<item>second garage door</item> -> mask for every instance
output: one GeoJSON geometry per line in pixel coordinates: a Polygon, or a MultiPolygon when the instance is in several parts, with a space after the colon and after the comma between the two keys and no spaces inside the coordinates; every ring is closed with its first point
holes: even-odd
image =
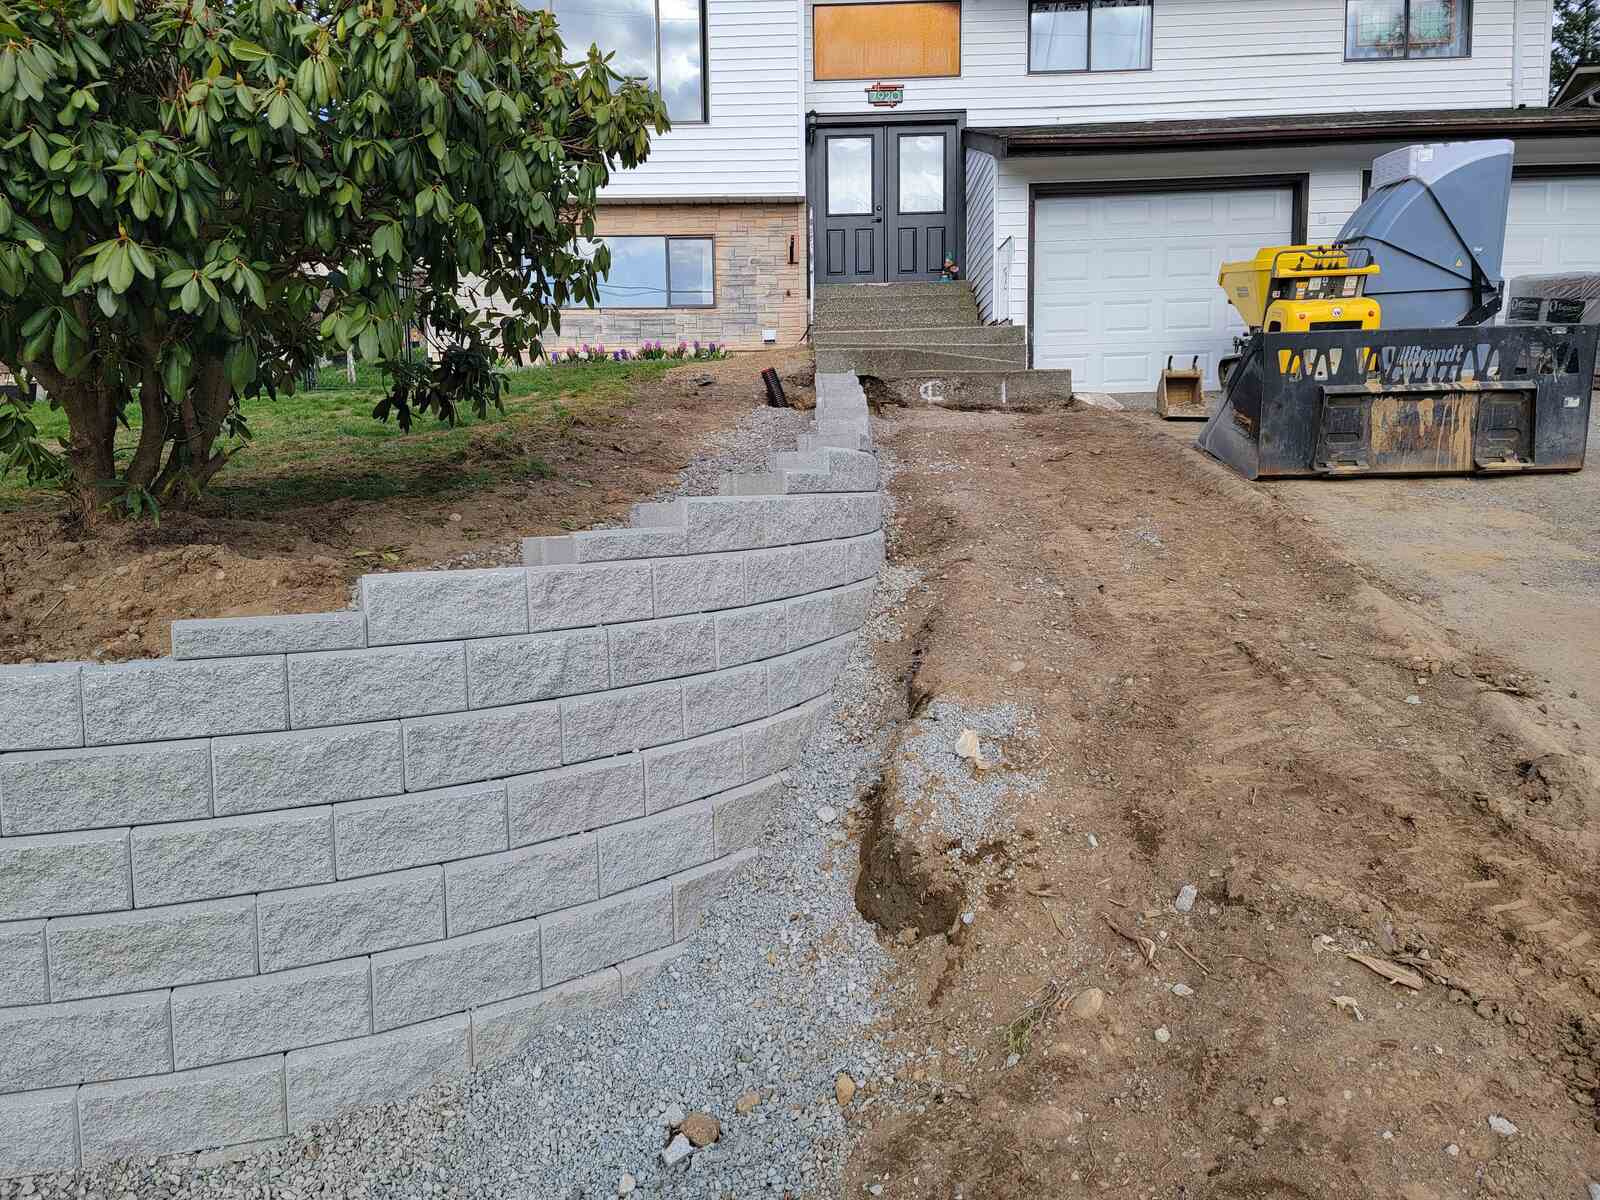
{"type": "Polygon", "coordinates": [[[1038,197],[1034,211],[1032,334],[1034,367],[1072,369],[1075,389],[1114,392],[1153,392],[1169,354],[1185,365],[1198,355],[1209,386],[1216,387],[1216,365],[1244,326],[1216,283],[1221,261],[1252,257],[1259,247],[1291,243],[1294,224],[1294,191],[1286,187],[1261,188],[1038,197]]]}
{"type": "Polygon", "coordinates": [[[1540,179],[1528,178],[1514,181],[1509,209],[1503,271],[1508,280],[1519,275],[1600,270],[1600,174],[1585,176],[1540,179]]]}

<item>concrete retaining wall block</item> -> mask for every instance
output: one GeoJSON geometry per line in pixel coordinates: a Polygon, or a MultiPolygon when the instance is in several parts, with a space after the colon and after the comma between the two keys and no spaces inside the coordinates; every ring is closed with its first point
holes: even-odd
{"type": "Polygon", "coordinates": [[[854,376],[820,376],[815,430],[759,474],[725,476],[719,494],[635,506],[632,526],[525,540],[520,567],[366,575],[357,608],[340,612],[176,621],[171,660],[0,668],[0,1176],[270,1139],[357,1106],[397,1099],[515,1053],[538,1026],[638,992],[681,958],[707,908],[752,857],[870,606],[883,553],[879,476],[864,396],[854,376]]]}
{"type": "Polygon", "coordinates": [[[81,678],[86,745],[96,745],[203,737],[283,729],[289,726],[283,655],[191,660],[163,660],[84,668],[81,678]]]}
{"type": "Polygon", "coordinates": [[[469,1067],[469,1017],[463,1013],[373,1036],[288,1053],[286,1060],[289,1129],[296,1130],[359,1106],[402,1099],[438,1082],[465,1077],[469,1067]]]}
{"type": "MultiPolygon", "coordinates": [[[[595,835],[579,835],[507,852],[483,856],[445,864],[447,924],[449,935],[455,936],[522,920],[599,898],[595,835]]],[[[634,828],[637,823],[631,822],[619,828],[634,828]]]]}
{"type": "Polygon", "coordinates": [[[201,740],[75,750],[34,752],[0,757],[0,834],[10,836],[205,817],[211,813],[210,743],[201,740]]]}
{"type": "Polygon", "coordinates": [[[357,648],[366,645],[366,614],[359,610],[345,610],[337,612],[275,616],[175,620],[171,627],[172,655],[177,659],[245,656],[357,648]]]}

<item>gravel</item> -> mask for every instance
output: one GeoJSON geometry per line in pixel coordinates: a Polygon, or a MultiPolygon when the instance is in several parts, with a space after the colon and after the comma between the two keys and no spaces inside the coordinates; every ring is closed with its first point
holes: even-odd
{"type": "MultiPolygon", "coordinates": [[[[834,1087],[841,1072],[856,1081],[855,1108],[895,1097],[895,1071],[908,1060],[883,1046],[872,1028],[894,994],[886,973],[892,961],[852,902],[856,850],[848,842],[848,817],[879,774],[893,734],[878,715],[893,711],[899,683],[872,665],[870,642],[900,635],[892,613],[921,581],[917,572],[889,565],[882,574],[873,613],[836,684],[828,720],[821,721],[790,774],[790,801],[776,813],[760,854],[746,866],[670,966],[626,1001],[597,1011],[577,1024],[546,1026],[521,1055],[402,1103],[363,1109],[243,1158],[220,1154],[126,1161],[83,1174],[0,1181],[0,1200],[18,1197],[182,1197],[201,1200],[470,1197],[474,1200],[614,1197],[631,1182],[637,1197],[806,1197],[838,1194],[850,1135],[834,1087]],[[685,1112],[708,1112],[721,1122],[721,1139],[669,1166],[662,1155],[685,1112]],[[825,807],[847,819],[818,822],[825,807]]],[[[723,470],[749,469],[804,423],[799,414],[763,408],[728,434],[719,452],[696,460],[682,486],[700,489],[723,470]]],[[[1022,715],[1004,708],[979,717],[984,732],[1007,737],[1022,715]]]]}
{"type": "Polygon", "coordinates": [[[903,739],[896,765],[899,793],[906,797],[929,797],[931,802],[922,819],[947,838],[960,840],[962,849],[968,851],[1011,830],[1018,803],[1043,785],[1046,772],[1022,768],[1021,758],[1030,757],[1038,735],[1030,712],[1010,703],[975,709],[944,699],[930,704],[903,739]],[[996,765],[986,770],[975,770],[973,764],[956,753],[956,742],[966,728],[979,734],[981,759],[996,765]]]}

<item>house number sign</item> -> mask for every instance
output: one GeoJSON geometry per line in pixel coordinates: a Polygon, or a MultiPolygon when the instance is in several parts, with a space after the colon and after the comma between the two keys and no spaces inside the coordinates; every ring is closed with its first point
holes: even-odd
{"type": "Polygon", "coordinates": [[[868,104],[877,107],[894,107],[902,103],[905,97],[905,89],[903,84],[875,83],[865,89],[868,104]]]}

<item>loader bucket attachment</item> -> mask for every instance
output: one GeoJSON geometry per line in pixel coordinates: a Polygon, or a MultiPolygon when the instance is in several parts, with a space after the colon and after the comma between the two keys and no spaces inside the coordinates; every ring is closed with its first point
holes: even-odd
{"type": "Polygon", "coordinates": [[[1584,465],[1598,327],[1532,325],[1410,330],[1335,331],[1254,335],[1230,378],[1221,406],[1202,431],[1196,445],[1249,478],[1456,474],[1579,470],[1584,465]]]}

